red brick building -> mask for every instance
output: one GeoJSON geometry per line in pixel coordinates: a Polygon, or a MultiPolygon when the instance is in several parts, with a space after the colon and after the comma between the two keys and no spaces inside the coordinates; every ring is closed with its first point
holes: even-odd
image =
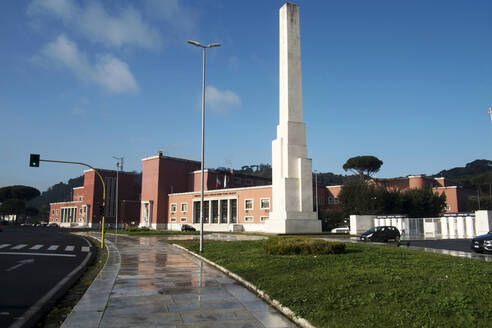
{"type": "MultiPolygon", "coordinates": [[[[84,186],[73,188],[72,196],[72,200],[67,202],[51,203],[50,210],[49,223],[53,222],[65,227],[81,226],[82,227],[92,227],[100,225],[102,217],[99,212],[100,207],[102,204],[102,185],[100,180],[93,169],[84,171],[84,186]]],[[[118,172],[118,224],[138,224],[140,215],[140,184],[139,177],[136,173],[122,172],[118,172]]],[[[106,190],[105,223],[110,225],[115,224],[116,218],[116,181],[117,171],[98,169],[105,182],[106,190]]]]}
{"type": "MultiPolygon", "coordinates": [[[[369,183],[387,188],[389,190],[395,190],[404,191],[410,189],[431,188],[433,192],[437,192],[439,195],[444,194],[446,195],[446,213],[458,213],[465,208],[467,199],[469,194],[468,191],[453,183],[443,177],[435,178],[428,177],[424,175],[409,175],[408,177],[402,178],[378,179],[373,179],[369,180],[369,183]]],[[[339,206],[338,201],[338,197],[342,186],[327,186],[328,192],[328,203],[330,207],[335,208],[339,206]]]]}

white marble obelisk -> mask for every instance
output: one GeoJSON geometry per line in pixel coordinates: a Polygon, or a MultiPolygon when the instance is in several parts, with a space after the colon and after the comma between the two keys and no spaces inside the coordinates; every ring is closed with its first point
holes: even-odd
{"type": "Polygon", "coordinates": [[[294,233],[321,232],[321,223],[317,218],[313,208],[312,162],[307,156],[306,136],[305,125],[303,120],[300,48],[299,11],[297,4],[287,3],[279,9],[279,124],[277,128],[277,138],[272,143],[272,211],[265,227],[266,231],[278,233],[294,233]]]}

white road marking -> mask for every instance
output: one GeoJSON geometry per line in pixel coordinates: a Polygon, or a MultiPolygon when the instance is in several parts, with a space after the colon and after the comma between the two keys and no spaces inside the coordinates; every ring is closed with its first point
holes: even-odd
{"type": "Polygon", "coordinates": [[[10,244],[1,244],[0,246],[0,250],[1,249],[12,245],[10,244]]]}
{"type": "Polygon", "coordinates": [[[67,246],[66,247],[64,250],[65,251],[73,251],[75,247],[71,245],[67,246]]]}
{"type": "Polygon", "coordinates": [[[0,252],[0,255],[20,255],[39,256],[47,256],[66,257],[76,257],[76,255],[72,254],[66,254],[48,253],[30,253],[12,252],[0,252]]]}
{"type": "Polygon", "coordinates": [[[35,245],[29,249],[33,250],[37,250],[43,247],[43,245],[41,244],[36,244],[38,245],[35,245]]]}
{"type": "Polygon", "coordinates": [[[16,249],[14,250],[25,248],[23,247],[27,246],[27,244],[21,244],[17,245],[11,248],[12,249],[16,249]]]}
{"type": "Polygon", "coordinates": [[[57,250],[59,246],[60,245],[52,245],[47,249],[50,251],[57,250]]]}
{"type": "Polygon", "coordinates": [[[83,252],[89,252],[90,251],[90,247],[84,246],[81,248],[82,253],[83,252]]]}
{"type": "Polygon", "coordinates": [[[21,260],[17,262],[19,263],[5,270],[7,272],[13,271],[14,270],[26,264],[34,263],[34,259],[28,259],[24,260],[21,260]]]}

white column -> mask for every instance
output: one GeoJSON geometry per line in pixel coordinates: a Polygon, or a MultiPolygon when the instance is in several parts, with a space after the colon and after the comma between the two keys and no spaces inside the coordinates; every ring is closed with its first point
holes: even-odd
{"type": "Polygon", "coordinates": [[[208,204],[209,208],[209,216],[208,223],[211,224],[212,222],[212,202],[210,199],[208,202],[209,206],[208,204]]]}
{"type": "Polygon", "coordinates": [[[221,218],[222,220],[221,214],[222,210],[221,209],[222,200],[220,199],[216,202],[218,202],[218,224],[221,224],[221,218]]]}
{"type": "Polygon", "coordinates": [[[272,200],[274,211],[270,212],[269,219],[264,227],[265,231],[281,233],[298,232],[321,232],[321,223],[317,218],[313,208],[312,161],[307,156],[306,129],[303,119],[302,96],[301,61],[299,18],[299,10],[297,5],[287,2],[279,11],[279,124],[277,128],[277,137],[272,143],[272,200]]]}
{"type": "Polygon", "coordinates": [[[231,199],[228,199],[227,202],[227,223],[230,224],[231,222],[231,199]]]}
{"type": "Polygon", "coordinates": [[[465,218],[460,216],[461,217],[457,217],[457,228],[458,236],[460,237],[464,237],[465,235],[465,218]]]}
{"type": "Polygon", "coordinates": [[[452,236],[456,236],[456,218],[452,217],[450,217],[448,218],[449,226],[449,235],[452,236]]]}
{"type": "Polygon", "coordinates": [[[475,218],[471,216],[467,216],[465,219],[466,230],[466,234],[468,237],[472,237],[476,236],[475,231],[475,227],[474,220],[475,218]]]}
{"type": "Polygon", "coordinates": [[[440,218],[441,224],[441,233],[443,237],[446,236],[446,237],[449,236],[448,222],[448,218],[446,217],[442,217],[440,218]]]}

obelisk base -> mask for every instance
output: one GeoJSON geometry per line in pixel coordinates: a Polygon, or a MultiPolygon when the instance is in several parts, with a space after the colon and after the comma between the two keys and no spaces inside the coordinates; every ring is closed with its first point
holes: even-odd
{"type": "Polygon", "coordinates": [[[282,212],[284,213],[270,212],[270,218],[266,221],[264,226],[265,232],[271,233],[286,234],[320,233],[322,232],[321,221],[316,218],[316,212],[304,213],[300,212],[292,213],[282,212]]]}

